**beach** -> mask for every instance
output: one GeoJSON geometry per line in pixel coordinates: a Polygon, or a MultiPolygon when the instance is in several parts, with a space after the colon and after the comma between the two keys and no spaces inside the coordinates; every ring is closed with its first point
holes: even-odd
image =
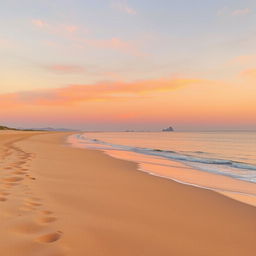
{"type": "Polygon", "coordinates": [[[256,232],[256,208],[229,198],[213,191],[185,185],[166,179],[138,171],[138,165],[133,162],[113,158],[97,150],[74,148],[67,144],[66,139],[72,133],[1,131],[0,137],[1,172],[0,194],[0,236],[1,240],[0,255],[17,256],[60,256],[64,255],[81,256],[87,255],[94,256],[128,256],[132,255],[159,256],[173,255],[178,256],[188,255],[197,256],[251,256],[255,255],[256,246],[255,242],[256,232]]]}

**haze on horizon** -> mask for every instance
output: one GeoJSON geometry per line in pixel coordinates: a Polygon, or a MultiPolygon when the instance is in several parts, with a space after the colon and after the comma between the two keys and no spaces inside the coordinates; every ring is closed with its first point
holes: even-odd
{"type": "Polygon", "coordinates": [[[0,75],[1,79],[0,96],[0,124],[21,127],[61,127],[91,130],[159,130],[170,125],[179,130],[216,130],[220,129],[249,130],[256,130],[256,47],[256,2],[252,0],[196,0],[192,1],[188,0],[103,0],[42,0],[38,1],[28,0],[2,0],[0,11],[0,75]]]}

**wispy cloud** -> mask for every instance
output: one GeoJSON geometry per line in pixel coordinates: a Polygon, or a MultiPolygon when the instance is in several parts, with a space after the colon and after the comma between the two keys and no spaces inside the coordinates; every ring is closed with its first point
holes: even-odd
{"type": "Polygon", "coordinates": [[[71,65],[47,65],[49,66],[44,66],[45,69],[52,72],[62,74],[79,73],[81,73],[85,71],[85,68],[81,66],[71,65]]]}
{"type": "MultiPolygon", "coordinates": [[[[38,28],[49,32],[50,33],[55,34],[59,34],[59,35],[63,34],[68,33],[72,34],[79,31],[80,28],[77,26],[73,24],[52,24],[45,21],[41,19],[32,19],[31,22],[34,26],[38,28]]],[[[87,30],[83,30],[87,32],[89,31],[87,30]]]]}
{"type": "MultiPolygon", "coordinates": [[[[51,24],[47,22],[40,19],[32,19],[32,24],[38,28],[50,34],[53,34],[62,37],[71,41],[72,43],[80,48],[82,48],[88,45],[97,48],[110,49],[114,50],[135,56],[143,57],[148,55],[136,47],[138,46],[132,41],[124,40],[118,37],[114,37],[105,39],[101,39],[93,38],[87,35],[89,29],[82,29],[78,26],[74,25],[58,24],[51,24]]],[[[50,46],[54,46],[54,43],[47,41],[46,45],[50,46]]]]}
{"type": "Polygon", "coordinates": [[[244,76],[246,78],[247,78],[251,79],[256,80],[256,68],[251,68],[253,69],[249,69],[245,70],[241,73],[243,77],[244,76]]]}
{"type": "Polygon", "coordinates": [[[112,8],[113,8],[117,10],[125,13],[131,15],[136,15],[137,13],[137,11],[133,8],[128,5],[126,1],[115,1],[111,3],[112,8]]]}
{"type": "Polygon", "coordinates": [[[232,64],[241,64],[241,65],[245,64],[249,64],[256,63],[256,55],[240,55],[242,56],[238,56],[232,59],[229,63],[232,64]]]}
{"type": "Polygon", "coordinates": [[[84,43],[94,47],[100,48],[104,48],[113,49],[122,52],[127,53],[134,56],[143,57],[147,55],[147,54],[138,49],[136,45],[132,42],[125,41],[120,38],[116,37],[112,37],[114,38],[102,40],[98,39],[84,39],[82,40],[84,43]]]}
{"type": "Polygon", "coordinates": [[[228,11],[228,7],[224,7],[220,9],[217,11],[217,16],[221,16],[226,15],[228,11]]]}
{"type": "Polygon", "coordinates": [[[65,26],[65,30],[71,33],[73,33],[79,30],[79,27],[77,26],[71,25],[67,25],[69,26],[65,26]]]}
{"type": "Polygon", "coordinates": [[[152,96],[161,93],[170,92],[178,88],[198,83],[203,83],[204,81],[197,79],[185,79],[180,78],[178,79],[169,79],[147,80],[127,83],[125,82],[108,82],[95,84],[73,85],[68,86],[63,88],[31,91],[0,95],[0,105],[5,104],[18,104],[25,105],[23,104],[36,105],[67,105],[90,101],[97,101],[122,100],[140,97],[152,96]]]}
{"type": "Polygon", "coordinates": [[[40,19],[34,19],[31,21],[34,26],[41,28],[48,26],[48,24],[44,21],[40,19]]]}
{"type": "Polygon", "coordinates": [[[237,9],[233,10],[227,6],[222,8],[217,11],[217,16],[244,16],[250,14],[252,11],[252,9],[248,8],[237,9]]]}
{"type": "Polygon", "coordinates": [[[243,16],[248,14],[252,12],[253,11],[249,8],[245,8],[243,9],[239,9],[235,10],[230,14],[233,16],[243,16]]]}

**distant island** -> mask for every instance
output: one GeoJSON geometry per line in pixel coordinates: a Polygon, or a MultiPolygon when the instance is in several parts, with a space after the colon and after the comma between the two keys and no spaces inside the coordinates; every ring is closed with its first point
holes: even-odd
{"type": "Polygon", "coordinates": [[[170,132],[174,131],[173,127],[170,126],[170,127],[162,129],[163,132],[170,132]]]}

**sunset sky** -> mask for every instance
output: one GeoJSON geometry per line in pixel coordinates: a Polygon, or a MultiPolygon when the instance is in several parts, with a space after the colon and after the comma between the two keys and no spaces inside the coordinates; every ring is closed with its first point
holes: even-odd
{"type": "Polygon", "coordinates": [[[91,130],[123,130],[127,129],[148,130],[158,130],[170,125],[174,126],[177,130],[256,129],[256,0],[107,0],[1,0],[0,19],[0,124],[18,127],[61,127],[91,130]]]}

